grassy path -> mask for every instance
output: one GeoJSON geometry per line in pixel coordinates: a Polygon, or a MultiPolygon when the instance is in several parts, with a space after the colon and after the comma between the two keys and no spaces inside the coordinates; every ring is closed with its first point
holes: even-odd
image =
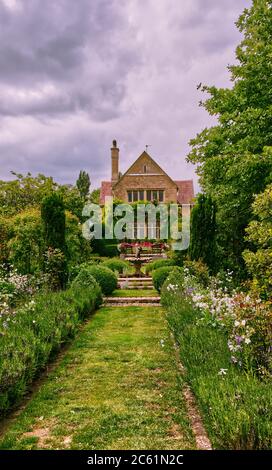
{"type": "Polygon", "coordinates": [[[188,419],[171,339],[163,311],[160,307],[124,307],[120,308],[106,307],[99,310],[84,327],[56,367],[20,414],[10,424],[8,429],[0,442],[0,449],[94,449],[194,449],[195,445],[188,419]]]}

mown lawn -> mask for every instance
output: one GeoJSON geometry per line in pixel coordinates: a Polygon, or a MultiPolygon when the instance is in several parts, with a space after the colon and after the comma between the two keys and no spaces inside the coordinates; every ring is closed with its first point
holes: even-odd
{"type": "Polygon", "coordinates": [[[118,289],[113,292],[110,296],[111,297],[158,297],[159,295],[157,291],[156,290],[142,289],[118,289]]]}
{"type": "Polygon", "coordinates": [[[72,345],[22,412],[12,420],[7,431],[0,442],[1,449],[146,449],[195,449],[195,444],[188,421],[181,388],[182,386],[175,361],[175,356],[163,309],[148,307],[129,307],[117,308],[110,307],[99,310],[78,335],[72,345]]]}

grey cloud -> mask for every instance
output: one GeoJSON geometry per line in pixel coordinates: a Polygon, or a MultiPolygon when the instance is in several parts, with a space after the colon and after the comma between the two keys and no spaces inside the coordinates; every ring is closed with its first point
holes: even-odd
{"type": "Polygon", "coordinates": [[[121,165],[123,170],[150,142],[152,155],[175,177],[186,178],[194,176],[193,168],[185,162],[189,139],[213,120],[198,108],[198,101],[202,98],[195,88],[199,82],[227,86],[229,82],[226,66],[234,60],[234,49],[241,38],[233,23],[251,0],[147,0],[143,3],[132,0],[49,0],[17,0],[18,8],[14,10],[3,5],[8,1],[0,1],[0,177],[8,177],[10,170],[50,173],[62,182],[73,182],[82,167],[91,172],[93,184],[109,176],[109,148],[113,137],[118,139],[121,151],[121,165]]]}

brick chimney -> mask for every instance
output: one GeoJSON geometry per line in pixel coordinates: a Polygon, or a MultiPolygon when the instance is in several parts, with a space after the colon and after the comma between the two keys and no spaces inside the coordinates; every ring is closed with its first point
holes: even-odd
{"type": "Polygon", "coordinates": [[[115,140],[113,140],[113,142],[111,150],[111,154],[112,170],[112,176],[111,180],[113,185],[118,182],[119,176],[119,149],[117,146],[117,141],[115,140]]]}

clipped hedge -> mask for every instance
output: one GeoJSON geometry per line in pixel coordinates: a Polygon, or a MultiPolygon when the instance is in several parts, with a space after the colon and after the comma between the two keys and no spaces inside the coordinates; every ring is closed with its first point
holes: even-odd
{"type": "Polygon", "coordinates": [[[57,352],[67,339],[74,336],[80,324],[89,314],[95,310],[101,300],[101,293],[99,288],[83,288],[79,286],[63,292],[39,294],[27,305],[18,310],[11,320],[6,317],[0,321],[0,358],[0,415],[4,415],[10,408],[17,401],[25,394],[30,383],[46,365],[53,354],[57,352]]]}
{"type": "Polygon", "coordinates": [[[91,275],[92,275],[100,286],[103,294],[105,295],[109,295],[116,289],[117,289],[118,284],[118,280],[116,275],[115,275],[113,271],[106,267],[99,265],[100,266],[92,265],[86,268],[91,275]]]}
{"type": "Polygon", "coordinates": [[[82,269],[73,281],[71,287],[74,291],[84,288],[87,289],[91,289],[94,293],[96,297],[96,307],[98,307],[102,302],[102,291],[100,286],[96,280],[90,272],[88,268],[86,268],[86,267],[82,269]]]}
{"type": "Polygon", "coordinates": [[[186,372],[185,378],[189,383],[193,391],[202,414],[204,422],[214,449],[247,450],[258,450],[271,449],[272,443],[272,404],[271,383],[267,381],[262,381],[251,373],[247,373],[232,363],[225,332],[210,325],[199,321],[199,312],[183,294],[182,283],[182,276],[173,274],[168,277],[163,286],[161,300],[167,311],[167,318],[179,347],[180,357],[186,372]]]}
{"type": "Polygon", "coordinates": [[[146,274],[148,274],[157,269],[163,267],[172,266],[176,265],[175,261],[171,259],[158,259],[160,260],[156,260],[147,264],[145,270],[146,274]]]}
{"type": "Polygon", "coordinates": [[[123,260],[117,258],[113,258],[103,262],[100,266],[106,267],[108,268],[114,272],[118,272],[119,274],[123,274],[125,270],[127,270],[129,267],[129,263],[123,260]]]}
{"type": "Polygon", "coordinates": [[[174,272],[179,273],[182,269],[178,267],[166,266],[167,267],[162,267],[152,271],[152,278],[155,289],[159,292],[160,292],[163,285],[165,281],[170,274],[174,272]]]}
{"type": "Polygon", "coordinates": [[[89,258],[89,260],[83,263],[75,265],[71,265],[69,268],[69,283],[71,283],[83,268],[89,267],[92,265],[98,265],[104,262],[110,260],[108,259],[110,258],[106,257],[93,256],[89,258]]]}

